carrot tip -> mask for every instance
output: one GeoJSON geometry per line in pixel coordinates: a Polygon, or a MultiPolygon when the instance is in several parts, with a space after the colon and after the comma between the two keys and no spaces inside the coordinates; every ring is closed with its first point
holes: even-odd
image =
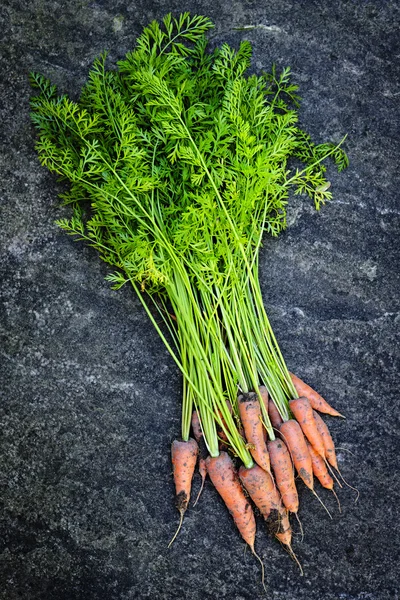
{"type": "Polygon", "coordinates": [[[333,518],[330,512],[322,500],[315,491],[316,490],[312,490],[313,493],[321,504],[327,513],[330,518],[333,519],[333,518]]]}
{"type": "Polygon", "coordinates": [[[300,529],[301,541],[303,541],[304,537],[304,530],[301,522],[299,517],[297,513],[295,513],[296,518],[298,522],[300,529]]]}
{"type": "Polygon", "coordinates": [[[358,489],[350,485],[344,478],[340,470],[338,468],[337,470],[344,484],[348,487],[356,492],[356,497],[354,501],[354,503],[357,503],[359,499],[360,495],[360,493],[358,489]]]}
{"type": "MultiPolygon", "coordinates": [[[[333,477],[340,488],[342,488],[343,487],[333,469],[331,465],[326,460],[326,465],[330,473],[333,477]]],[[[339,473],[340,473],[338,469],[337,469],[339,473]]]]}
{"type": "Polygon", "coordinates": [[[295,561],[298,566],[300,570],[300,575],[303,576],[304,576],[304,572],[301,564],[299,560],[293,550],[290,544],[287,548],[287,550],[292,559],[295,561]]]}
{"type": "Polygon", "coordinates": [[[195,501],[193,505],[193,507],[195,507],[200,498],[201,495],[204,487],[205,482],[205,478],[206,477],[202,478],[202,483],[195,501]]]}
{"type": "Polygon", "coordinates": [[[257,558],[261,565],[261,579],[263,587],[265,592],[267,592],[267,588],[265,584],[265,569],[264,564],[262,560],[258,554],[255,552],[254,544],[249,546],[251,550],[253,555],[257,558]]]}
{"type": "Polygon", "coordinates": [[[341,505],[340,500],[335,490],[334,489],[333,487],[332,490],[331,490],[338,504],[338,509],[340,514],[342,512],[341,509],[341,505]]]}
{"type": "Polygon", "coordinates": [[[184,509],[180,509],[180,519],[177,530],[176,531],[174,535],[170,541],[168,545],[168,547],[169,549],[175,540],[182,526],[184,514],[185,514],[185,510],[184,509]]]}

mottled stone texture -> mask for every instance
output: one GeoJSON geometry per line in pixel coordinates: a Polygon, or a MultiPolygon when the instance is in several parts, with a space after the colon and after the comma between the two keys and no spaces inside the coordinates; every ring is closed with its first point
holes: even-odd
{"type": "Polygon", "coordinates": [[[253,600],[266,597],[276,600],[383,600],[399,598],[398,535],[399,465],[398,417],[399,227],[399,104],[400,92],[398,36],[399,4],[395,2],[216,1],[160,2],[60,0],[5,1],[0,5],[1,55],[0,112],[1,132],[1,315],[0,598],[6,600],[54,600],[202,599],[253,600]],[[304,540],[296,536],[294,546],[306,574],[301,577],[295,564],[278,544],[267,538],[260,521],[256,547],[265,562],[269,592],[263,595],[258,564],[247,551],[210,482],[199,504],[188,511],[181,534],[171,550],[166,548],[177,524],[169,451],[171,440],[179,433],[181,380],[176,367],[149,324],[139,302],[128,288],[114,293],[104,281],[107,270],[92,250],[70,241],[53,223],[59,215],[56,181],[39,165],[34,152],[34,135],[29,118],[27,73],[32,69],[43,72],[68,93],[77,95],[94,57],[107,48],[113,62],[133,46],[136,34],[152,19],[183,8],[214,18],[213,44],[225,40],[236,46],[245,37],[254,44],[254,69],[290,65],[303,97],[301,121],[317,141],[340,139],[346,133],[351,167],[342,174],[330,172],[335,201],[316,214],[309,201],[298,197],[291,202],[288,231],[277,240],[266,240],[261,262],[261,276],[268,312],[290,368],[311,383],[348,417],[346,421],[330,421],[344,477],[361,491],[357,505],[352,489],[338,490],[343,510],[339,515],[334,497],[320,492],[334,518],[330,519],[316,499],[300,486],[304,540]],[[258,25],[253,31],[234,30],[245,25],[258,25]]]}

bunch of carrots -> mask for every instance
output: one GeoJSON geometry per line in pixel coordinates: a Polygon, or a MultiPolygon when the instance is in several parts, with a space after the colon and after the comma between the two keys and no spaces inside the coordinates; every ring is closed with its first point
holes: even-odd
{"type": "Polygon", "coordinates": [[[120,61],[116,70],[107,70],[105,54],[95,62],[78,102],[72,101],[40,74],[31,74],[31,85],[40,92],[31,99],[32,119],[40,135],[36,145],[41,163],[71,185],[61,198],[72,210],[71,218],[58,220],[59,226],[76,239],[88,242],[115,271],[106,278],[117,288],[129,283],[183,375],[182,422],[181,438],[171,445],[180,527],[190,499],[191,483],[201,444],[204,449],[198,464],[204,480],[207,473],[227,505],[241,534],[255,555],[255,519],[249,496],[271,526],[274,534],[292,552],[289,513],[298,514],[298,498],[294,477],[295,471],[314,494],[314,474],[325,488],[332,490],[337,464],[333,441],[318,412],[341,416],[314,391],[288,371],[265,310],[258,274],[259,253],[264,234],[277,235],[286,227],[286,206],[291,192],[310,196],[318,210],[331,196],[323,162],[329,156],[341,171],[348,163],[340,144],[314,144],[309,135],[297,126],[299,100],[287,67],[279,76],[274,68],[261,76],[245,75],[251,60],[251,44],[244,39],[237,51],[225,44],[209,53],[206,34],[213,26],[209,18],[182,13],[177,19],[167,14],[162,23],[152,22],[137,40],[136,48],[120,61]],[[289,159],[302,168],[289,168],[289,159]]]}
{"type": "Polygon", "coordinates": [[[288,402],[288,418],[283,419],[274,402],[270,399],[265,386],[260,386],[257,393],[240,394],[235,405],[238,409],[241,434],[246,441],[254,462],[253,466],[236,468],[226,445],[226,439],[221,431],[220,454],[214,458],[201,456],[203,435],[196,410],[192,415],[192,429],[194,438],[187,441],[173,441],[172,446],[172,459],[178,509],[183,517],[189,503],[192,478],[198,461],[202,485],[195,503],[197,503],[207,474],[224,501],[241,535],[256,556],[254,547],[256,526],[253,510],[248,500],[249,496],[266,521],[270,532],[288,549],[293,558],[297,560],[292,548],[292,531],[289,519],[290,512],[297,516],[299,504],[295,478],[297,474],[313,494],[317,495],[314,489],[314,476],[321,485],[334,493],[334,479],[338,480],[332,469],[340,474],[333,440],[326,424],[319,413],[342,417],[327,401],[294,374],[290,374],[297,396],[288,402]],[[277,437],[269,439],[263,423],[263,413],[267,412],[277,437]]]}

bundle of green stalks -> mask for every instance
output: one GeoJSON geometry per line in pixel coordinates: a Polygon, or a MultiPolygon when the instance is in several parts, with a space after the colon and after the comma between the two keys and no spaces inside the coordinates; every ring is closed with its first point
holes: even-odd
{"type": "Polygon", "coordinates": [[[286,207],[290,193],[309,195],[318,210],[331,196],[322,161],[331,156],[340,171],[348,164],[340,144],[314,144],[307,133],[299,129],[297,87],[290,82],[290,70],[247,76],[251,58],[251,43],[242,41],[237,51],[224,44],[209,53],[206,35],[213,25],[208,18],[185,13],[175,18],[167,14],[162,23],[152,22],[137,40],[136,47],[113,69],[106,68],[106,54],[95,61],[78,102],[73,102],[40,74],[31,74],[31,84],[39,93],[31,99],[32,119],[38,131],[37,149],[41,163],[71,185],[61,198],[71,208],[72,217],[57,221],[63,230],[97,249],[101,258],[115,269],[107,278],[117,288],[130,283],[184,377],[181,438],[171,445],[180,524],[189,502],[192,478],[199,453],[198,442],[202,439],[207,453],[199,458],[202,474],[208,474],[232,514],[244,540],[255,554],[255,518],[249,495],[277,537],[291,551],[290,513],[298,514],[298,496],[294,479],[295,471],[314,494],[314,474],[326,488],[333,490],[332,468],[338,469],[332,439],[317,411],[341,416],[312,389],[289,373],[264,308],[258,274],[259,253],[264,233],[276,236],[286,227],[286,207]],[[195,439],[190,437],[192,421],[195,439]]]}

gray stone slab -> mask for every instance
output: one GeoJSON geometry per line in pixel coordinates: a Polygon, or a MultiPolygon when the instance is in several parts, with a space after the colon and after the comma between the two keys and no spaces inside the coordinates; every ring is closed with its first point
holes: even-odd
{"type": "Polygon", "coordinates": [[[93,59],[106,48],[113,62],[132,48],[137,34],[150,20],[183,9],[180,2],[131,2],[34,0],[28,3],[12,0],[0,6],[1,53],[0,114],[1,325],[0,454],[0,598],[6,600],[48,600],[212,599],[251,600],[266,597],[276,600],[386,600],[399,598],[398,535],[399,467],[398,371],[399,277],[399,89],[398,2],[294,2],[290,0],[215,2],[189,0],[184,9],[210,16],[214,21],[213,44],[226,40],[235,46],[245,37],[254,44],[253,69],[291,66],[302,96],[301,123],[319,141],[349,136],[346,145],[351,165],[342,175],[329,171],[335,200],[318,213],[301,197],[291,201],[288,230],[277,240],[266,240],[261,260],[261,277],[268,313],[290,368],[312,384],[348,417],[346,421],[330,420],[344,477],[361,492],[359,501],[354,505],[355,493],[346,487],[338,491],[343,509],[339,515],[334,498],[320,492],[334,518],[330,519],[316,499],[300,486],[304,539],[295,538],[294,546],[305,572],[303,577],[284,550],[266,536],[260,521],[256,547],[266,563],[267,595],[262,590],[258,563],[246,552],[233,523],[209,481],[200,504],[188,511],[181,534],[171,549],[166,549],[177,523],[169,454],[170,441],[179,433],[181,380],[176,368],[130,289],[113,292],[104,280],[107,270],[92,250],[67,238],[53,223],[61,213],[57,200],[59,185],[37,162],[28,103],[30,92],[26,74],[32,69],[42,72],[70,94],[77,95],[93,59]]]}

